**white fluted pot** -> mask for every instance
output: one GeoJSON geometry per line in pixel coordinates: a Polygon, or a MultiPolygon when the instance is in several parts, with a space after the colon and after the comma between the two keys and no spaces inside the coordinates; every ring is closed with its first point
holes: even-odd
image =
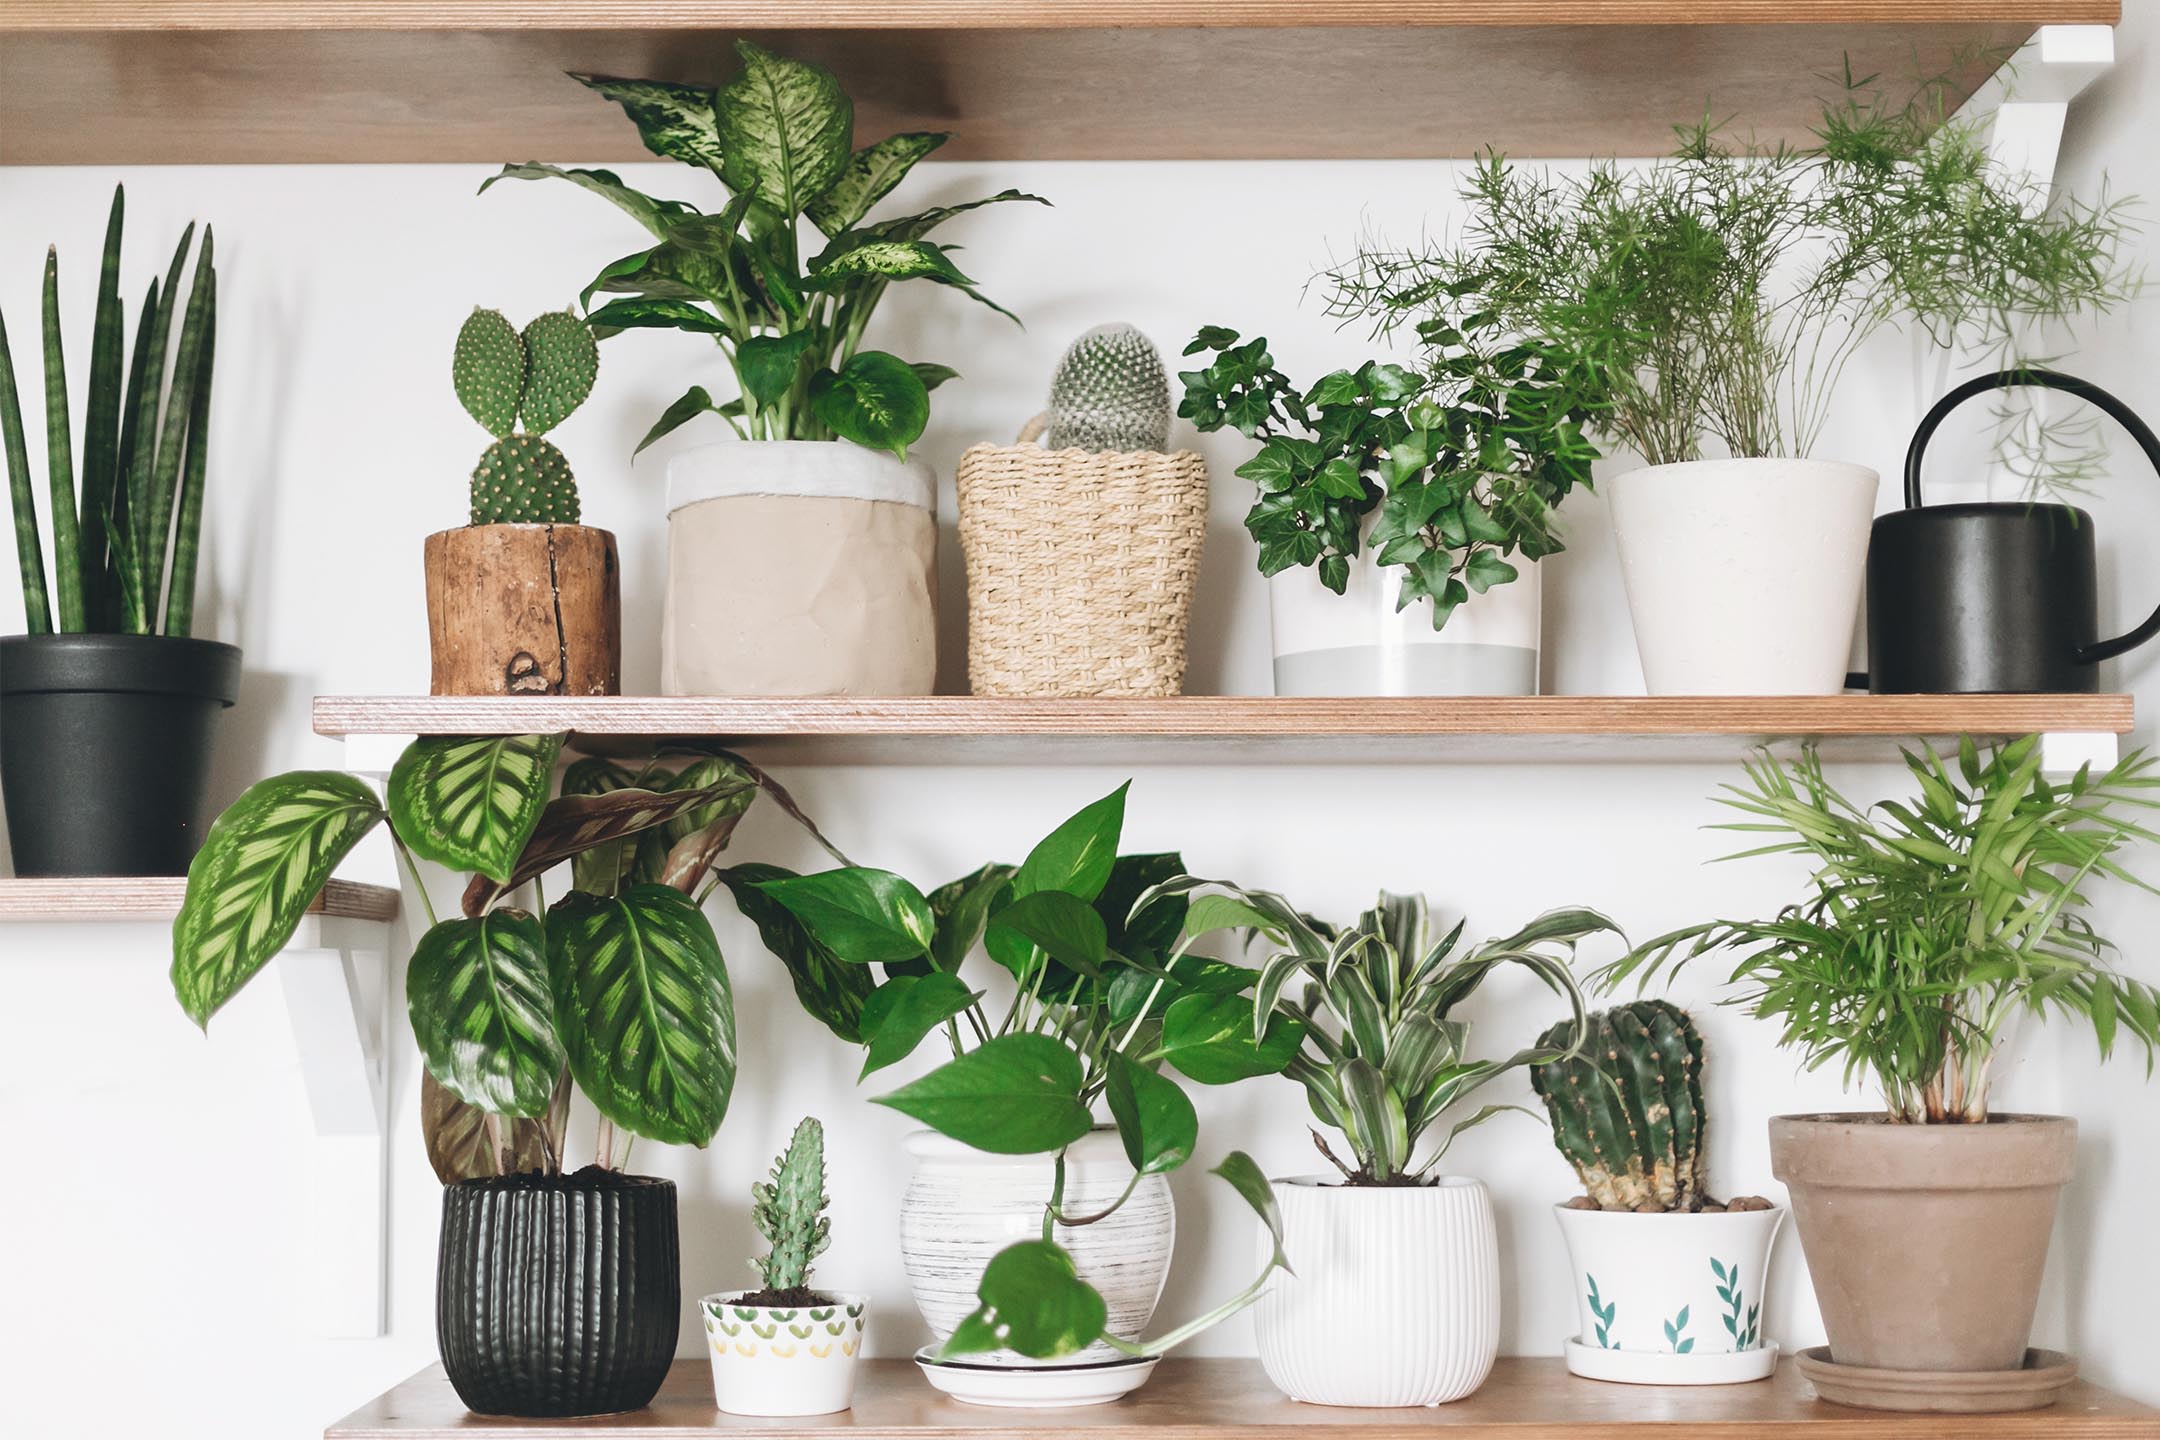
{"type": "Polygon", "coordinates": [[[1255,1309],[1259,1356],[1270,1381],[1293,1399],[1321,1404],[1380,1407],[1432,1405],[1463,1398],[1477,1389],[1490,1374],[1499,1344],[1500,1284],[1496,1223],[1487,1187],[1474,1178],[1449,1176],[1428,1187],[1352,1187],[1308,1176],[1273,1182],[1293,1275],[1276,1274],[1255,1309]]]}
{"type": "MultiPolygon", "coordinates": [[[[917,1165],[901,1205],[901,1253],[914,1299],[937,1341],[942,1342],[976,1306],[981,1275],[995,1254],[1014,1243],[1041,1238],[1042,1216],[1054,1183],[1053,1157],[986,1154],[932,1131],[918,1131],[906,1143],[917,1165]]],[[[1166,1178],[1152,1174],[1141,1181],[1130,1198],[1111,1218],[1082,1227],[1058,1227],[1054,1239],[1070,1253],[1079,1276],[1098,1290],[1106,1301],[1108,1333],[1131,1339],[1145,1332],[1167,1279],[1175,1235],[1174,1203],[1166,1178]]],[[[1115,1131],[1101,1128],[1067,1148],[1064,1209],[1085,1215],[1108,1208],[1123,1192],[1134,1174],[1115,1131]]],[[[1114,1360],[1118,1353],[1100,1342],[1077,1354],[1045,1363],[1002,1350],[970,1357],[970,1363],[1021,1366],[1114,1360]]]]}

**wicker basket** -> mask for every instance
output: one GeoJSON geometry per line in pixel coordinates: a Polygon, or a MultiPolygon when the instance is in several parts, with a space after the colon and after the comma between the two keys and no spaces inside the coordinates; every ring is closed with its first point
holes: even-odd
{"type": "Polygon", "coordinates": [[[957,473],[958,527],[966,565],[969,624],[969,682],[973,694],[1002,696],[1160,696],[1180,694],[1186,668],[1187,625],[1206,525],[1208,473],[1198,453],[1049,451],[1034,442],[1044,423],[1037,416],[1013,446],[974,445],[960,459],[957,473]]]}

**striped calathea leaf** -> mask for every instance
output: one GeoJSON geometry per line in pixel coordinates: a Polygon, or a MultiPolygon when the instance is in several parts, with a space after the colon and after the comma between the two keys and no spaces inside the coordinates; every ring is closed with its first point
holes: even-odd
{"type": "Polygon", "coordinates": [[[201,1026],[290,940],[301,918],[343,857],[385,816],[383,807],[365,781],[340,772],[300,771],[257,782],[212,825],[190,867],[185,901],[174,924],[171,978],[182,1009],[201,1026]]]}
{"type": "Polygon", "coordinates": [[[393,767],[388,784],[388,807],[397,836],[414,855],[457,870],[473,871],[507,883],[547,803],[553,770],[565,737],[555,734],[475,737],[422,737],[409,746],[393,767]]]}
{"type": "Polygon", "coordinates": [[[547,949],[556,1024],[574,1078],[602,1115],[632,1133],[663,1142],[702,1146],[713,1137],[726,1110],[736,1070],[733,1002],[724,963],[713,929],[690,896],[663,885],[638,885],[611,899],[574,892],[551,907],[546,918],[547,949]]]}
{"type": "Polygon", "coordinates": [[[460,1099],[424,1068],[421,1073],[420,1112],[424,1143],[431,1167],[445,1186],[469,1179],[547,1170],[558,1164],[562,1138],[567,1122],[571,1088],[567,1070],[559,1077],[547,1115],[537,1118],[511,1118],[490,1127],[488,1113],[460,1099]]]}
{"type": "Polygon", "coordinates": [[[427,1070],[461,1099],[491,1114],[533,1118],[546,1114],[566,1057],[555,1026],[542,921],[527,911],[505,908],[474,918],[457,918],[435,925],[420,939],[407,969],[408,1011],[427,1070]]]}

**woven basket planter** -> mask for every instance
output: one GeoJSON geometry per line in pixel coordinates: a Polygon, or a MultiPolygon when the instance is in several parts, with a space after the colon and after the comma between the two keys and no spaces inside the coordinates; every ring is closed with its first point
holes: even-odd
{"type": "Polygon", "coordinates": [[[999,696],[1163,696],[1180,694],[1186,669],[1187,626],[1206,526],[1208,473],[1198,453],[1051,451],[1031,442],[1041,428],[1038,417],[1012,446],[975,445],[964,454],[957,470],[958,528],[966,566],[969,621],[969,683],[973,694],[999,696]]]}

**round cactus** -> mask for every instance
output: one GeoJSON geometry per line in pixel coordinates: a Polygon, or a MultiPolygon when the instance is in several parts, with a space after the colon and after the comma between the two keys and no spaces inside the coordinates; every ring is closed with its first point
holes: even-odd
{"type": "Polygon", "coordinates": [[[472,477],[471,520],[472,525],[512,523],[575,524],[580,519],[580,504],[573,476],[566,458],[553,444],[537,435],[511,434],[500,439],[485,452],[472,477]]]}
{"type": "MultiPolygon", "coordinates": [[[[1589,1015],[1581,1048],[1574,1057],[1532,1067],[1531,1079],[1550,1116],[1555,1144],[1581,1177],[1589,1199],[1603,1210],[1695,1211],[1706,1203],[1707,1168],[1702,1159],[1704,1126],[1701,1038],[1685,1012],[1663,1000],[1645,1000],[1589,1015]]],[[[1540,1038],[1540,1046],[1566,1046],[1570,1022],[1562,1022],[1540,1038]]]]}
{"type": "Polygon", "coordinates": [[[498,438],[510,435],[515,428],[523,390],[526,365],[525,347],[517,331],[500,312],[476,308],[458,333],[453,362],[453,384],[460,401],[477,422],[498,438]]]}
{"type": "Polygon", "coordinates": [[[520,412],[525,431],[537,435],[552,429],[580,406],[593,390],[599,364],[598,347],[590,327],[569,311],[546,312],[528,323],[522,335],[525,364],[520,412]]]}
{"type": "Polygon", "coordinates": [[[1120,452],[1164,450],[1167,445],[1171,410],[1168,379],[1157,348],[1134,326],[1120,322],[1094,327],[1074,341],[1060,361],[1052,381],[1046,442],[1052,449],[1067,448],[1120,452]]]}

